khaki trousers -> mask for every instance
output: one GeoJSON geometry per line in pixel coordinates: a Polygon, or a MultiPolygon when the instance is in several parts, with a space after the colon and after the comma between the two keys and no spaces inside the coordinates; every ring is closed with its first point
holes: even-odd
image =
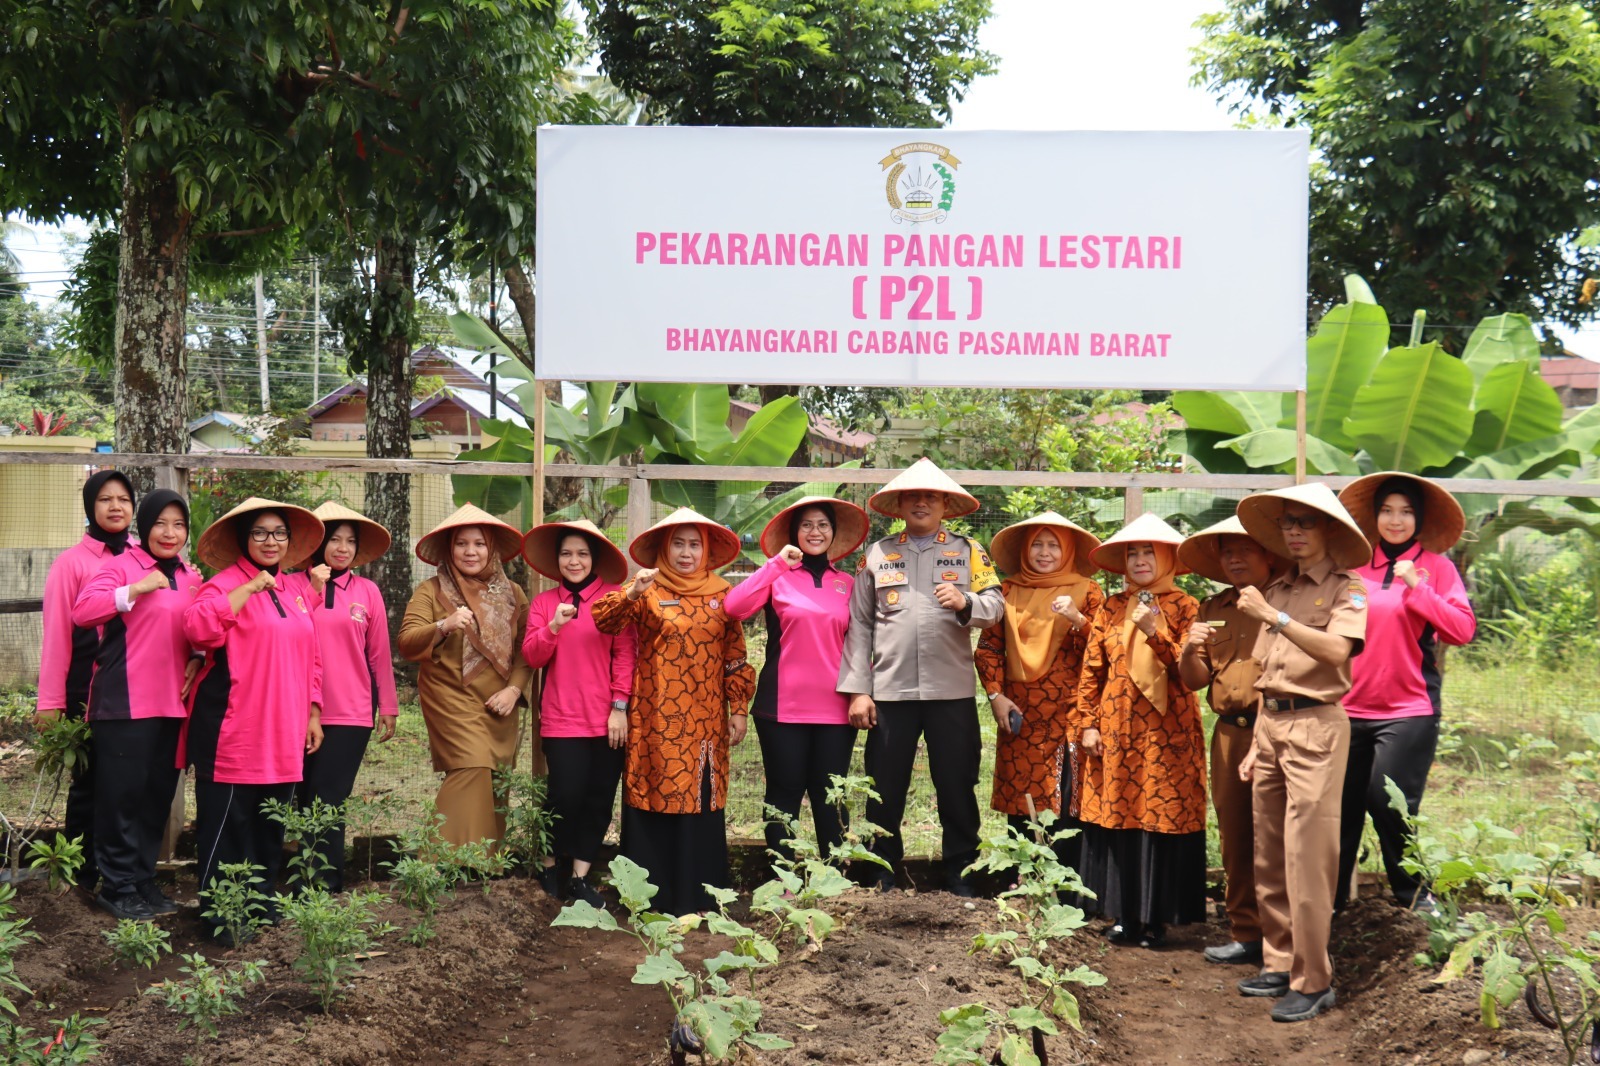
{"type": "Polygon", "coordinates": [[[1225,882],[1225,906],[1232,938],[1236,942],[1246,943],[1260,940],[1262,936],[1256,900],[1254,830],[1252,784],[1240,780],[1237,770],[1254,743],[1253,729],[1232,724],[1237,716],[1221,715],[1215,725],[1210,748],[1212,797],[1218,823],[1225,882]]]}
{"type": "Polygon", "coordinates": [[[1342,707],[1332,704],[1290,712],[1261,712],[1255,730],[1256,765],[1253,780],[1256,893],[1263,935],[1264,971],[1289,972],[1291,990],[1316,994],[1332,986],[1332,965],[1328,950],[1338,869],[1341,796],[1349,751],[1350,725],[1342,707]]]}
{"type": "Polygon", "coordinates": [[[497,843],[505,834],[504,816],[495,810],[496,800],[493,790],[492,769],[485,767],[471,767],[448,771],[440,787],[436,800],[437,811],[444,816],[441,834],[447,844],[457,846],[485,839],[497,843]]]}

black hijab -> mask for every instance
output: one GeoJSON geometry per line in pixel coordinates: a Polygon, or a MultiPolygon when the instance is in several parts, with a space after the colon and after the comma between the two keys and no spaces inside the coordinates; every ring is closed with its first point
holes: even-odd
{"type": "Polygon", "coordinates": [[[234,519],[234,526],[238,543],[242,557],[249,560],[250,564],[277,576],[281,564],[274,564],[269,567],[260,567],[249,554],[250,532],[258,516],[269,514],[276,515],[283,522],[286,529],[290,528],[287,515],[276,508],[264,508],[243,513],[234,519]]]}
{"type": "Polygon", "coordinates": [[[112,555],[121,555],[126,548],[129,538],[128,530],[115,533],[106,531],[99,526],[95,518],[95,502],[101,490],[107,482],[114,480],[121,482],[126,489],[131,501],[134,496],[133,488],[128,478],[118,470],[102,470],[89,477],[86,481],[82,493],[85,512],[88,523],[86,530],[87,535],[103,544],[112,555]]]}
{"type": "MultiPolygon", "coordinates": [[[[148,553],[152,530],[165,508],[174,504],[180,506],[186,525],[189,520],[189,506],[180,494],[172,490],[160,489],[147,494],[141,502],[136,513],[135,525],[141,543],[148,553]]],[[[157,558],[152,551],[151,556],[158,570],[167,577],[170,589],[177,590],[176,574],[181,562],[181,553],[169,559],[157,558]]]]}
{"type": "MultiPolygon", "coordinates": [[[[583,579],[577,582],[569,581],[564,575],[561,579],[561,586],[570,596],[572,605],[576,608],[581,608],[581,592],[599,579],[598,564],[601,550],[591,535],[574,529],[563,534],[561,540],[574,535],[582,537],[589,549],[591,556],[591,569],[583,579]]],[[[559,555],[559,541],[558,543],[558,559],[559,555]]]]}
{"type": "MultiPolygon", "coordinates": [[[[837,537],[838,531],[835,508],[830,504],[824,502],[809,504],[796,510],[791,517],[789,525],[789,543],[798,546],[799,537],[798,532],[802,517],[809,510],[816,509],[824,513],[837,537]]],[[[821,588],[823,578],[832,565],[826,551],[815,555],[802,550],[801,565],[812,577],[816,587],[821,588]]]]}
{"type": "Polygon", "coordinates": [[[1413,535],[1402,544],[1393,544],[1379,534],[1378,545],[1388,562],[1382,587],[1388,589],[1394,580],[1394,563],[1407,551],[1416,545],[1425,519],[1424,496],[1420,486],[1413,479],[1402,477],[1390,477],[1380,484],[1373,497],[1373,510],[1375,519],[1381,514],[1385,501],[1392,495],[1401,495],[1407,500],[1413,511],[1415,520],[1413,535]]]}

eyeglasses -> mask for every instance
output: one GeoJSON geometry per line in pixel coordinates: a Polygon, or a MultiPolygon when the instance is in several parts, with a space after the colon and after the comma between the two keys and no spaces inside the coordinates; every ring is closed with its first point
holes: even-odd
{"type": "Polygon", "coordinates": [[[257,543],[264,543],[270,540],[278,542],[286,542],[291,538],[287,527],[279,527],[274,529],[253,528],[249,531],[250,541],[257,543]]]}
{"type": "Polygon", "coordinates": [[[1314,513],[1309,514],[1295,515],[1284,514],[1277,519],[1277,524],[1281,531],[1286,532],[1297,527],[1302,530],[1308,530],[1316,529],[1321,523],[1324,516],[1314,513]]]}

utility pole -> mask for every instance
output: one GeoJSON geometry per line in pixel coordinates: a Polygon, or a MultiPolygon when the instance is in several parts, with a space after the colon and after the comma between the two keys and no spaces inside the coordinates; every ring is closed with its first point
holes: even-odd
{"type": "Polygon", "coordinates": [[[270,413],[270,391],[268,367],[265,315],[264,278],[259,271],[255,276],[255,309],[261,410],[263,414],[270,413]]]}
{"type": "Polygon", "coordinates": [[[313,259],[313,333],[312,366],[313,385],[312,394],[313,401],[321,398],[319,373],[320,369],[320,332],[321,328],[320,307],[320,262],[313,259]]]}

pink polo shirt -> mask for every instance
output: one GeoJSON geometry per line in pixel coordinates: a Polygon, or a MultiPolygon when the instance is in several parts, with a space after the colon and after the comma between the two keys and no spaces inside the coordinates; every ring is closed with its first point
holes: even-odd
{"type": "Polygon", "coordinates": [[[1353,571],[1366,587],[1368,599],[1366,640],[1362,653],[1351,660],[1352,687],[1341,702],[1351,718],[1378,719],[1430,716],[1436,713],[1429,682],[1437,689],[1438,675],[1433,656],[1434,637],[1452,645],[1466,645],[1475,635],[1476,619],[1457,568],[1448,558],[1415,546],[1399,557],[1412,561],[1422,579],[1414,589],[1398,578],[1383,588],[1389,562],[1379,548],[1370,563],[1353,571]]]}
{"type": "Polygon", "coordinates": [[[311,596],[312,617],[323,667],[322,710],[322,725],[374,726],[374,706],[380,715],[397,716],[398,708],[386,608],[377,584],[351,572],[330,582],[334,592],[334,607],[328,608],[326,593],[311,596]]]}
{"type": "Polygon", "coordinates": [[[196,685],[187,737],[188,751],[203,773],[208,763],[212,781],[239,784],[275,784],[301,781],[311,704],[322,700],[322,669],[310,607],[311,591],[302,574],[280,574],[278,590],[253,594],[236,616],[228,600],[228,593],[253,579],[259,569],[245,557],[205,582],[184,617],[184,632],[193,645],[212,652],[196,685]]]}
{"type": "Polygon", "coordinates": [[[196,599],[202,580],[194,570],[181,562],[173,576],[178,588],[166,587],[143,595],[129,604],[128,589],[156,570],[156,560],[142,548],[131,544],[122,555],[110,558],[88,581],[75,602],[71,621],[79,627],[103,627],[90,688],[87,717],[93,721],[166,717],[183,718],[188,714],[181,692],[191,647],[183,628],[183,614],[196,599]]]}
{"type": "Polygon", "coordinates": [[[725,610],[732,617],[743,621],[766,607],[769,651],[759,677],[752,714],[786,723],[847,725],[849,697],[836,691],[849,617],[849,601],[855,578],[832,565],[822,573],[820,582],[802,566],[791,567],[775,556],[726,595],[725,610]]]}
{"type": "Polygon", "coordinates": [[[592,606],[599,597],[621,587],[597,579],[579,593],[581,606],[576,616],[553,635],[548,625],[559,602],[571,603],[571,593],[560,587],[539,593],[531,602],[522,650],[529,667],[544,669],[540,725],[540,736],[557,738],[605,736],[612,702],[630,699],[637,651],[636,632],[631,625],[614,635],[599,632],[592,618],[592,606]]]}
{"type": "Polygon", "coordinates": [[[103,543],[85,534],[78,544],[66,550],[56,558],[46,577],[42,608],[42,635],[37,703],[37,710],[66,710],[69,688],[78,699],[87,692],[98,633],[76,628],[72,621],[73,606],[84,586],[106,561],[115,558],[103,543]]]}

